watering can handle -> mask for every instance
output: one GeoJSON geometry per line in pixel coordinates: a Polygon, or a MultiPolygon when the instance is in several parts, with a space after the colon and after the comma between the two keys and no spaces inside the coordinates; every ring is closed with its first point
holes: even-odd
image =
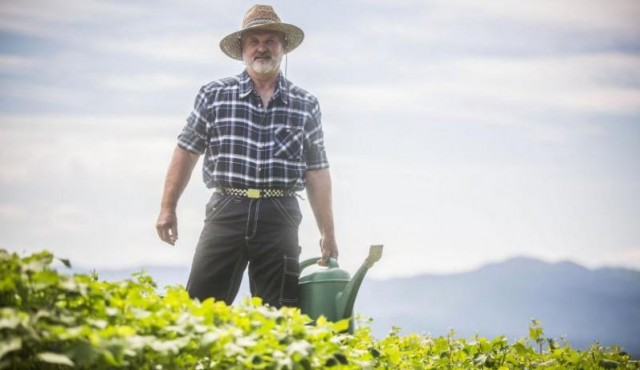
{"type": "MultiPolygon", "coordinates": [[[[371,245],[370,247],[369,254],[365,260],[364,264],[367,268],[371,268],[375,263],[381,259],[383,247],[382,245],[371,245]]],[[[322,257],[316,257],[314,258],[307,259],[299,263],[300,272],[305,268],[314,265],[322,257]]],[[[335,268],[339,267],[337,260],[331,256],[328,261],[328,266],[331,268],[335,268]]]]}
{"type": "MultiPolygon", "coordinates": [[[[303,269],[313,265],[316,264],[321,257],[316,257],[314,258],[307,259],[299,263],[299,265],[300,271],[304,270],[303,269]]],[[[332,257],[330,257],[328,261],[328,267],[333,268],[337,268],[339,267],[338,263],[336,259],[332,257]]]]}

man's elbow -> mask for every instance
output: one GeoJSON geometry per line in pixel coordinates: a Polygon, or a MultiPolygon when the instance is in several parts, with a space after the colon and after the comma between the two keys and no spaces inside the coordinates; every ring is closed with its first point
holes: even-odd
{"type": "Polygon", "coordinates": [[[331,189],[331,179],[330,172],[328,168],[323,168],[325,169],[311,170],[306,171],[307,191],[313,191],[321,189],[331,189]]]}

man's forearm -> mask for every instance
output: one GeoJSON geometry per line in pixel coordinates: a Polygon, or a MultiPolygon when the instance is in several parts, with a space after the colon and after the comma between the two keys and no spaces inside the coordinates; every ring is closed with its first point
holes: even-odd
{"type": "Polygon", "coordinates": [[[178,200],[188,183],[194,167],[198,160],[198,155],[188,152],[176,146],[166,177],[160,213],[156,223],[156,227],[159,237],[164,241],[173,246],[178,238],[178,229],[176,211],[178,200]]]}
{"type": "Polygon", "coordinates": [[[338,249],[335,234],[332,204],[332,189],[330,173],[328,169],[306,171],[307,185],[307,194],[319,229],[321,234],[320,245],[322,256],[318,263],[325,266],[330,257],[338,258],[338,249]]]}
{"type": "Polygon", "coordinates": [[[307,185],[307,195],[317,223],[320,233],[324,236],[331,237],[335,237],[332,203],[332,185],[329,169],[324,169],[320,170],[306,171],[307,185]]]}
{"type": "Polygon", "coordinates": [[[166,209],[175,209],[181,195],[188,183],[194,167],[198,160],[199,156],[177,147],[176,147],[168,170],[164,186],[164,191],[161,204],[161,208],[166,209]]]}

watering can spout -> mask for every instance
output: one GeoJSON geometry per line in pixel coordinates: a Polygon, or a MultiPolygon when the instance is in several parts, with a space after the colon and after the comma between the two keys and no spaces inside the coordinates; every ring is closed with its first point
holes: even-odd
{"type": "MultiPolygon", "coordinates": [[[[339,268],[336,258],[329,258],[327,262],[328,267],[301,275],[299,279],[300,307],[301,311],[306,314],[313,320],[323,316],[332,322],[349,318],[349,332],[353,332],[354,327],[353,310],[356,297],[361,284],[368,270],[381,258],[383,245],[372,245],[369,254],[362,265],[352,278],[348,272],[339,268]]],[[[317,263],[319,258],[313,258],[300,262],[300,271],[317,263]]]]}
{"type": "Polygon", "coordinates": [[[369,250],[369,254],[362,265],[355,274],[344,290],[339,296],[337,303],[337,312],[341,314],[342,317],[353,317],[353,310],[357,294],[363,280],[367,272],[375,263],[381,259],[383,247],[382,245],[372,245],[369,250]]]}

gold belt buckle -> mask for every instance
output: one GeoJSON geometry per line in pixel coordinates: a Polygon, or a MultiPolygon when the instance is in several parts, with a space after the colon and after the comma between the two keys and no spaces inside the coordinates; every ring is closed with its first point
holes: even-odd
{"type": "Polygon", "coordinates": [[[260,190],[258,189],[247,189],[247,197],[250,198],[256,199],[260,198],[260,190]]]}

